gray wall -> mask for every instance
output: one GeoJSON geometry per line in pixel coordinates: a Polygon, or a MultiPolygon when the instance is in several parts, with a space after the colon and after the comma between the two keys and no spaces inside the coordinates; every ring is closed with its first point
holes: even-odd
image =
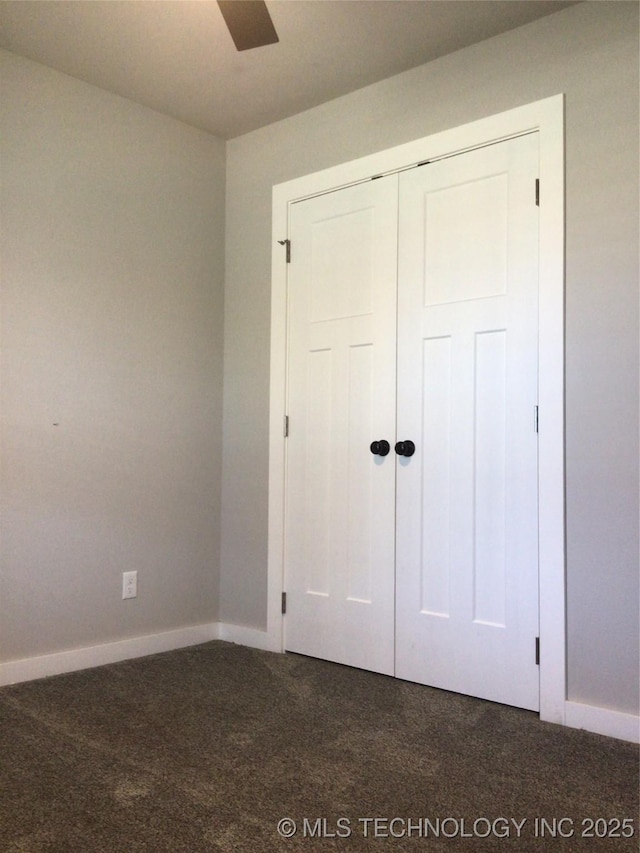
{"type": "Polygon", "coordinates": [[[267,496],[271,224],[271,188],[274,184],[561,92],[566,94],[567,217],[566,344],[567,578],[568,600],[568,697],[576,701],[638,714],[638,8],[636,3],[584,3],[227,143],[227,157],[223,505],[220,615],[223,621],[261,628],[266,626],[267,496]]]}
{"type": "Polygon", "coordinates": [[[0,52],[2,83],[1,114],[2,215],[1,360],[1,471],[0,660],[6,661],[214,621],[217,615],[221,457],[225,143],[138,105],[8,53],[0,52]],[[121,601],[121,572],[134,569],[140,574],[138,599],[121,601]]]}

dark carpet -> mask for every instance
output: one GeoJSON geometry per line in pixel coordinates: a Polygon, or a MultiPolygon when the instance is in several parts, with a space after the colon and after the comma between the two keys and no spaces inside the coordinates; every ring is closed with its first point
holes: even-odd
{"type": "Polygon", "coordinates": [[[0,852],[11,853],[181,853],[341,850],[515,851],[638,851],[638,748],[632,744],[540,722],[535,714],[295,655],[278,655],[214,641],[204,645],[0,689],[0,852]]]}

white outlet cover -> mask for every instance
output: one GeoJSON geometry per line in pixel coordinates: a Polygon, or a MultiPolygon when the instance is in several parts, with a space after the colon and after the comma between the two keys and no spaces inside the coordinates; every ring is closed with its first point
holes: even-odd
{"type": "Polygon", "coordinates": [[[122,579],[122,596],[123,600],[137,597],[137,571],[131,571],[129,572],[123,572],[122,579]]]}

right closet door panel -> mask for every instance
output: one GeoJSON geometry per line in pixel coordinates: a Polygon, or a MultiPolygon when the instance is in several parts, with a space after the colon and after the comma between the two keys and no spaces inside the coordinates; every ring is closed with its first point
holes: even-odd
{"type": "Polygon", "coordinates": [[[398,677],[534,710],[540,706],[535,647],[538,628],[537,418],[538,212],[535,185],[538,174],[538,136],[534,133],[415,168],[400,175],[399,206],[397,366],[397,441],[412,440],[417,448],[412,457],[398,456],[396,482],[396,594],[395,673],[398,677]]]}

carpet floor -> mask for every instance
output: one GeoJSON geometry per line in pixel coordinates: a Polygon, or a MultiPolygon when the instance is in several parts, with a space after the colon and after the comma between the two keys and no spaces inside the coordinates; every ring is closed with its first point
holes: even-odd
{"type": "Polygon", "coordinates": [[[0,689],[0,853],[268,853],[272,851],[407,850],[536,853],[575,851],[638,851],[638,748],[633,744],[541,722],[535,714],[295,655],[277,655],[217,641],[194,647],[0,689]]]}

